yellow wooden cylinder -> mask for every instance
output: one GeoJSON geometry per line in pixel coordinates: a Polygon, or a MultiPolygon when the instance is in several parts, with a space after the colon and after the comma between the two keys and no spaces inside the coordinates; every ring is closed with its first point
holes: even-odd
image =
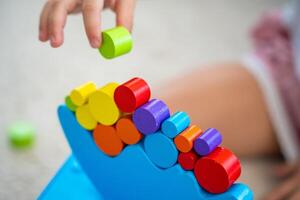
{"type": "Polygon", "coordinates": [[[76,88],[71,91],[70,97],[72,101],[76,106],[80,106],[87,102],[89,95],[95,91],[96,91],[97,87],[96,87],[95,83],[91,82],[88,82],[76,88]]]}
{"type": "Polygon", "coordinates": [[[97,123],[97,122],[92,115],[87,104],[81,106],[76,109],[76,114],[75,112],[76,118],[77,120],[80,125],[84,128],[88,130],[92,130],[96,127],[97,123]]]}
{"type": "Polygon", "coordinates": [[[89,97],[89,102],[88,104],[91,112],[95,119],[100,123],[107,126],[115,124],[120,117],[121,113],[118,108],[114,100],[114,92],[116,88],[117,88],[119,84],[117,83],[110,83],[92,93],[89,97]]]}

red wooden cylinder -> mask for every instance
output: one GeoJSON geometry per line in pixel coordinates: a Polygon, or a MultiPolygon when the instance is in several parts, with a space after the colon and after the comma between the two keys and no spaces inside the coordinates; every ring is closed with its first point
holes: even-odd
{"type": "Polygon", "coordinates": [[[115,102],[120,110],[128,113],[132,112],[138,108],[140,106],[146,103],[150,98],[151,93],[149,85],[142,79],[140,78],[134,78],[130,80],[117,87],[114,94],[114,98],[115,102]]]}
{"type": "Polygon", "coordinates": [[[241,173],[241,167],[240,162],[236,156],[232,152],[227,149],[221,147],[217,147],[212,153],[207,156],[201,158],[197,161],[194,169],[194,173],[197,180],[200,185],[206,190],[211,193],[222,193],[228,190],[233,183],[237,180],[241,173]]]}
{"type": "Polygon", "coordinates": [[[178,157],[178,162],[184,170],[193,170],[198,158],[198,155],[193,151],[189,151],[191,152],[184,153],[180,153],[178,157]]]}

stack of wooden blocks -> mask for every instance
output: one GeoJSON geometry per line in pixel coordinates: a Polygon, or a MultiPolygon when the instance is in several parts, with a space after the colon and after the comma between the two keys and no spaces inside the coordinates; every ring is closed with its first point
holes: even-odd
{"type": "Polygon", "coordinates": [[[151,93],[149,85],[142,78],[134,78],[120,85],[117,83],[110,83],[98,89],[94,83],[90,82],[78,87],[71,91],[70,95],[66,97],[65,102],[68,108],[75,113],[76,118],[78,122],[83,128],[92,132],[92,136],[99,149],[107,155],[113,157],[118,156],[127,145],[142,144],[145,152],[150,160],[158,167],[164,169],[169,168],[179,163],[183,169],[193,171],[199,185],[207,191],[215,194],[222,193],[228,190],[241,174],[241,166],[237,157],[229,150],[220,146],[222,141],[222,137],[219,131],[214,128],[210,128],[204,131],[198,126],[190,123],[190,118],[186,112],[178,111],[172,114],[164,101],[157,99],[151,99],[151,93]]]}

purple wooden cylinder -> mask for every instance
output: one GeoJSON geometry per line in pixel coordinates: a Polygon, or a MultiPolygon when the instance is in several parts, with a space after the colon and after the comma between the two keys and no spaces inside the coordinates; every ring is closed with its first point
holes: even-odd
{"type": "Polygon", "coordinates": [[[145,135],[151,134],[154,133],[159,130],[162,122],[166,119],[170,117],[170,114],[169,109],[165,103],[163,101],[155,99],[152,99],[147,103],[138,108],[133,114],[133,121],[136,127],[139,131],[145,135]]]}
{"type": "Polygon", "coordinates": [[[194,145],[193,146],[196,153],[201,156],[205,156],[209,154],[217,147],[221,144],[222,140],[222,136],[218,130],[213,128],[209,128],[194,141],[194,145]]]}

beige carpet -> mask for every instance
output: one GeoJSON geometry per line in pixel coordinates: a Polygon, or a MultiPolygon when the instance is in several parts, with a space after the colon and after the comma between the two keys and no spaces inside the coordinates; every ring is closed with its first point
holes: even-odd
{"type": "MultiPolygon", "coordinates": [[[[0,90],[2,94],[0,100],[0,199],[35,199],[57,170],[69,153],[69,149],[63,136],[56,115],[56,109],[71,88],[89,80],[93,80],[100,85],[110,81],[123,81],[133,76],[140,76],[149,81],[151,85],[156,86],[167,80],[179,75],[183,71],[190,70],[203,64],[216,61],[237,59],[251,48],[246,34],[250,26],[264,10],[282,5],[284,0],[267,0],[263,1],[233,0],[206,1],[194,0],[184,1],[160,0],[145,0],[138,1],[134,31],[134,49],[131,54],[115,60],[106,61],[101,58],[96,50],[90,48],[84,33],[81,16],[69,17],[65,35],[66,37],[65,45],[57,50],[37,41],[38,17],[43,2],[38,0],[24,1],[10,0],[0,2],[0,90]],[[20,152],[12,150],[7,143],[6,129],[9,124],[19,118],[33,123],[37,129],[38,136],[35,148],[31,150],[20,152]]],[[[276,161],[263,159],[249,160],[243,160],[244,171],[241,180],[250,185],[253,189],[257,198],[270,189],[273,181],[270,174],[270,165],[276,161]]],[[[103,19],[105,29],[114,26],[114,19],[112,14],[105,12],[103,19]]]]}

